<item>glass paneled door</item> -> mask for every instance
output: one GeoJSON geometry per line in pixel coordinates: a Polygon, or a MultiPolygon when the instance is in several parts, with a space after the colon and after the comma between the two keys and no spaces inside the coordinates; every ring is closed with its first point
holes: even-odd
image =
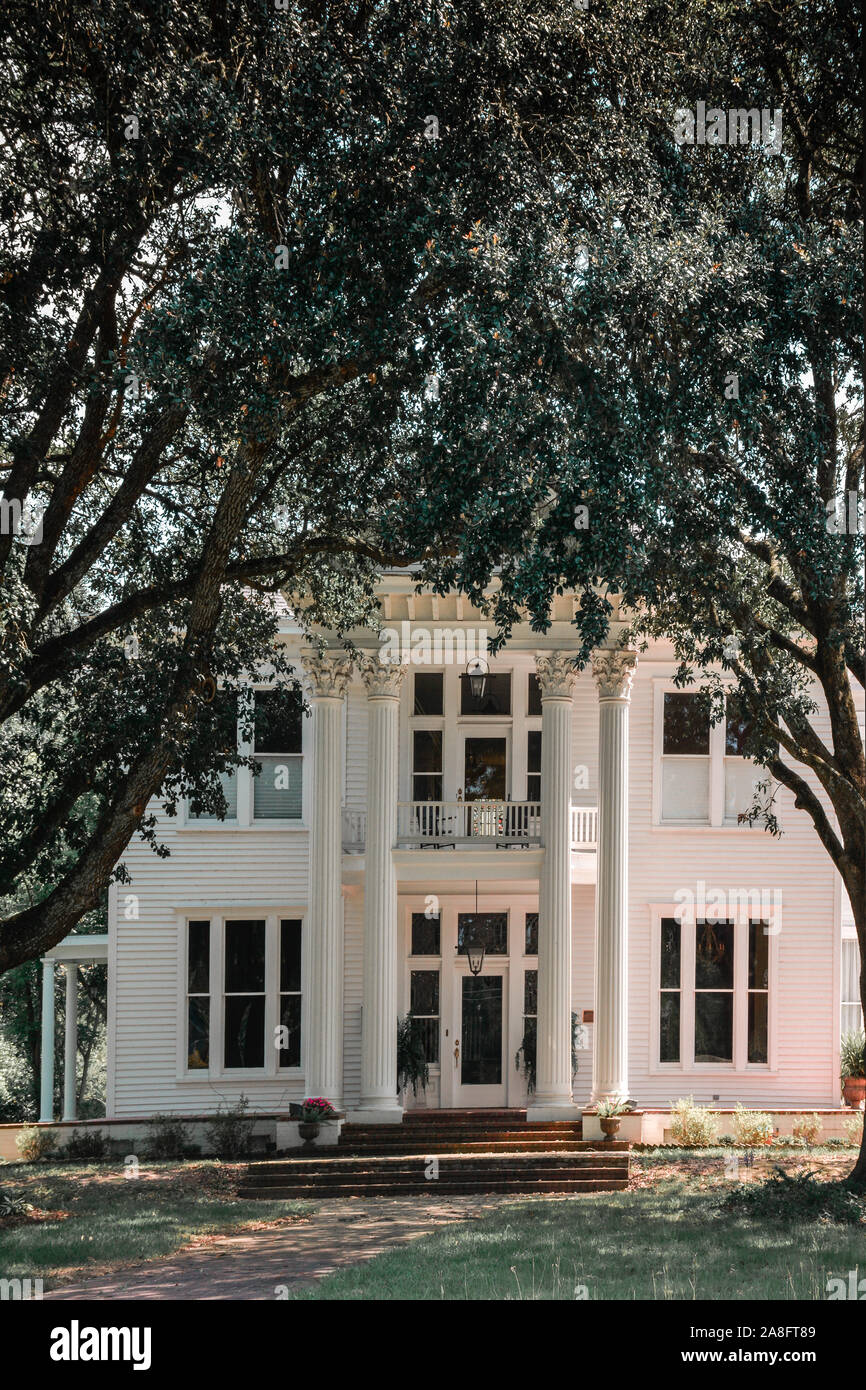
{"type": "Polygon", "coordinates": [[[455,1029],[455,1045],[453,1051],[453,1062],[456,1072],[455,1102],[458,1107],[500,1107],[505,1105],[505,1025],[507,1009],[507,978],[504,972],[484,973],[477,976],[461,971],[459,975],[458,1008],[459,1031],[455,1029]]]}
{"type": "Polygon", "coordinates": [[[467,837],[495,838],[502,831],[503,815],[501,804],[506,800],[508,780],[507,775],[507,738],[483,734],[479,736],[466,736],[464,740],[464,779],[463,796],[466,803],[483,803],[478,806],[467,806],[465,833],[467,837]]]}

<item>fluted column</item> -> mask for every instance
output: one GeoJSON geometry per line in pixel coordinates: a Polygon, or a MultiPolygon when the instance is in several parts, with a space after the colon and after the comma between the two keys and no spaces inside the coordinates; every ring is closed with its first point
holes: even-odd
{"type": "Polygon", "coordinates": [[[310,879],[308,925],[308,1001],[305,1013],[305,1084],[307,1095],[324,1096],[338,1109],[342,1104],[343,960],[343,912],[341,882],[341,803],[343,699],[351,676],[351,663],[340,653],[304,653],[313,723],[313,777],[310,843],[310,879]]]}
{"type": "Polygon", "coordinates": [[[40,1121],[51,1122],[54,1118],[54,1060],[55,1038],[55,963],[53,959],[44,959],[42,963],[41,1071],[40,1121]]]}
{"type": "Polygon", "coordinates": [[[595,1035],[592,1100],[628,1097],[628,762],[630,692],[638,656],[631,649],[599,650],[593,655],[593,673],[599,690],[599,801],[596,909],[595,980],[595,1035]]]}
{"type": "Polygon", "coordinates": [[[567,1118],[574,1114],[571,1056],[571,980],[572,968],[570,830],[573,688],[576,676],[572,652],[562,651],[538,655],[537,666],[542,705],[541,827],[544,852],[540,883],[539,911],[536,1088],[528,1108],[529,1119],[567,1118]]]}
{"type": "Polygon", "coordinates": [[[359,664],[367,691],[368,709],[368,759],[365,861],[362,1037],[360,1110],[370,1119],[400,1121],[403,1113],[396,1094],[397,964],[397,884],[392,852],[396,832],[399,693],[406,667],[382,663],[378,655],[361,657],[359,664]]]}
{"type": "Polygon", "coordinates": [[[78,1029],[78,1000],[77,996],[78,970],[77,962],[68,962],[66,966],[66,997],[65,1020],[63,1121],[71,1121],[76,1119],[76,1068],[78,1029]]]}

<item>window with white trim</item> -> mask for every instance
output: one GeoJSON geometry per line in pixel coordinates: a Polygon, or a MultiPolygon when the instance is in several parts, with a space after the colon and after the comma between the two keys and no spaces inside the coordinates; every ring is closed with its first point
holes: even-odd
{"type": "Polygon", "coordinates": [[[743,818],[754,805],[756,785],[767,780],[769,774],[746,754],[752,730],[751,722],[742,715],[731,697],[723,719],[711,727],[709,707],[699,692],[667,688],[660,682],[656,688],[657,785],[655,813],[657,823],[664,825],[730,827],[748,824],[743,818]]]}
{"type": "Polygon", "coordinates": [[[742,1070],[754,1065],[767,1066],[770,1055],[770,1008],[773,923],[756,917],[741,921],[702,919],[681,921],[673,915],[661,917],[657,925],[657,992],[656,1054],[659,1066],[683,1069],[724,1067],[742,1070]]]}
{"type": "Polygon", "coordinates": [[[300,819],[302,814],[302,735],[303,707],[300,692],[291,688],[283,687],[279,689],[255,691],[255,761],[262,766],[260,774],[254,778],[253,812],[255,820],[300,819]]]}
{"type": "Polygon", "coordinates": [[[863,1029],[863,1013],[860,996],[860,952],[857,937],[845,937],[842,941],[842,989],[841,1012],[841,1032],[843,1036],[847,1033],[856,1033],[863,1029]]]}

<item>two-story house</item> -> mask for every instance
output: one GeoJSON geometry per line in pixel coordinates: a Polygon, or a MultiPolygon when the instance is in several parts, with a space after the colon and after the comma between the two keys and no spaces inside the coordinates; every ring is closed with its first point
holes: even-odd
{"type": "MultiPolygon", "coordinates": [[[[776,796],[782,838],[739,822],[761,774],[742,754],[743,727],[734,709],[711,728],[694,694],[675,688],[673,652],[660,643],[639,654],[618,646],[617,624],[586,670],[574,670],[574,598],[558,597],[546,634],[520,626],[496,656],[485,655],[483,618],[462,598],[416,594],[410,574],[393,571],[381,579],[382,632],[354,632],[354,657],[326,633],[320,649],[285,610],[280,635],[308,690],[308,703],[253,749],[263,771],[224,778],[229,815],[222,821],[186,812],[159,821],[168,859],[135,842],[124,857],[132,883],[111,889],[107,1117],[119,1120],[162,1112],[203,1116],[244,1094],[258,1113],[278,1113],[306,1095],[322,1095],[366,1122],[399,1121],[404,1105],[452,1108],[528,1107],[529,1119],[565,1118],[602,1096],[627,1095],[648,1112],[687,1094],[714,1106],[838,1107],[843,965],[843,893],[810,823],[783,789],[776,796]],[[397,1018],[412,1012],[431,1068],[427,1092],[396,1094],[397,1018]]],[[[264,680],[253,692],[262,705],[270,698],[264,680]]]]}

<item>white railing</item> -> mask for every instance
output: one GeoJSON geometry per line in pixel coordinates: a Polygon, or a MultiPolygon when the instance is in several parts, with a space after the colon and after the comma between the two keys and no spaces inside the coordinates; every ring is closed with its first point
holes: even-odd
{"type": "Polygon", "coordinates": [[[598,831],[598,809],[594,807],[573,806],[571,808],[571,838],[572,846],[578,848],[596,848],[598,831]]]}
{"type": "MultiPolygon", "coordinates": [[[[541,803],[536,801],[510,802],[497,800],[461,802],[412,801],[398,803],[395,847],[411,848],[433,846],[445,847],[462,845],[504,847],[541,845],[541,803]]],[[[597,808],[571,806],[571,841],[574,848],[595,848],[597,840],[597,808]]],[[[344,806],[342,814],[342,839],[344,852],[363,853],[366,836],[366,810],[344,806]]]]}

